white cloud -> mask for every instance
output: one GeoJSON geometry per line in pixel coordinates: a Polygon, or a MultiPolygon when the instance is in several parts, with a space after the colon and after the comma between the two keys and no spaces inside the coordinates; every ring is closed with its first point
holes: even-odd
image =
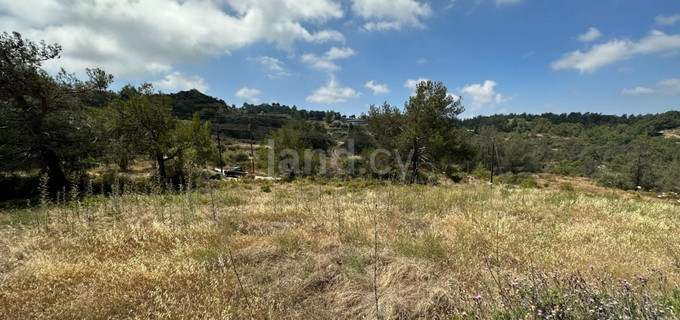
{"type": "Polygon", "coordinates": [[[244,87],[240,89],[235,93],[236,97],[238,97],[252,102],[255,103],[259,102],[259,100],[260,90],[252,88],[251,88],[244,87]]]}
{"type": "Polygon", "coordinates": [[[680,49],[680,34],[672,35],[667,35],[661,31],[653,30],[649,35],[636,42],[629,40],[612,40],[605,43],[592,46],[590,50],[583,52],[579,50],[564,54],[562,58],[552,63],[551,68],[555,70],[570,69],[577,69],[582,73],[591,73],[604,66],[639,55],[643,55],[657,53],[671,53],[676,50],[680,49]]]}
{"type": "Polygon", "coordinates": [[[429,81],[429,79],[425,78],[420,78],[416,80],[414,79],[407,79],[407,80],[404,84],[404,88],[409,88],[407,89],[415,90],[416,85],[421,82],[425,81],[429,81]]]}
{"type": "Polygon", "coordinates": [[[649,54],[661,52],[666,52],[674,50],[680,49],[680,34],[671,35],[667,35],[661,31],[657,30],[653,30],[648,36],[642,39],[638,42],[633,44],[633,54],[649,54]]]}
{"type": "Polygon", "coordinates": [[[354,50],[348,47],[341,48],[333,47],[331,49],[324,54],[324,58],[329,60],[342,59],[350,57],[354,55],[356,55],[355,54],[354,50]]]}
{"type": "Polygon", "coordinates": [[[348,47],[341,48],[333,47],[321,56],[318,56],[314,54],[305,54],[301,57],[301,61],[308,64],[313,68],[323,71],[332,72],[340,69],[340,67],[333,62],[333,60],[344,59],[355,55],[355,51],[348,47]]]}
{"type": "Polygon", "coordinates": [[[255,61],[260,63],[267,72],[268,73],[268,77],[272,79],[279,78],[287,77],[291,75],[289,71],[284,67],[284,63],[276,58],[265,56],[261,56],[256,58],[250,58],[249,60],[255,61]]]}
{"type": "Polygon", "coordinates": [[[375,80],[372,80],[365,83],[364,87],[365,87],[372,90],[374,95],[385,94],[389,93],[390,92],[387,84],[378,84],[373,81],[375,80]]]}
{"type": "Polygon", "coordinates": [[[171,91],[184,90],[197,89],[197,90],[205,93],[209,86],[205,83],[203,78],[196,76],[186,76],[179,72],[173,72],[166,75],[163,79],[152,82],[154,88],[165,91],[171,91]]]}
{"type": "Polygon", "coordinates": [[[508,98],[504,98],[501,94],[497,93],[494,89],[497,83],[491,80],[487,80],[482,84],[473,84],[466,86],[461,89],[464,98],[471,100],[471,110],[474,111],[480,109],[486,105],[491,104],[499,104],[505,102],[509,100],[508,98]]]}
{"type": "Polygon", "coordinates": [[[419,58],[421,59],[417,60],[416,64],[424,64],[428,61],[424,58],[419,58]]]}
{"type": "Polygon", "coordinates": [[[591,42],[597,39],[598,38],[602,35],[601,33],[597,28],[591,27],[587,32],[578,36],[578,40],[582,42],[591,42]]]}
{"type": "Polygon", "coordinates": [[[655,91],[654,89],[643,87],[637,87],[633,89],[624,89],[620,92],[623,94],[629,95],[646,94],[654,93],[655,91]]]}
{"type": "Polygon", "coordinates": [[[341,4],[332,0],[284,0],[276,1],[254,0],[207,0],[199,1],[165,0],[126,1],[112,0],[87,1],[0,1],[0,29],[20,31],[27,39],[61,44],[63,48],[62,59],[51,61],[44,66],[48,71],[57,71],[61,66],[73,72],[82,70],[87,67],[100,67],[118,77],[128,78],[171,73],[175,64],[200,61],[210,56],[219,56],[253,43],[263,42],[275,44],[278,48],[289,49],[297,41],[321,43],[331,41],[344,41],[344,36],[337,30],[324,28],[324,23],[330,20],[341,18],[344,14],[341,4]]]}
{"type": "Polygon", "coordinates": [[[657,82],[654,88],[642,87],[639,86],[633,89],[623,89],[620,93],[628,95],[643,94],[650,94],[654,93],[657,94],[661,94],[680,95],[680,78],[669,78],[657,82]]]}
{"type": "Polygon", "coordinates": [[[367,21],[362,27],[368,31],[382,31],[392,29],[400,30],[404,27],[414,27],[423,28],[424,26],[421,19],[426,18],[431,15],[432,11],[428,3],[424,3],[414,0],[352,0],[352,11],[367,21]]]}
{"type": "Polygon", "coordinates": [[[669,94],[680,94],[680,78],[670,78],[672,79],[667,79],[660,81],[657,85],[660,89],[663,92],[669,94]]]}
{"type": "Polygon", "coordinates": [[[671,16],[659,15],[655,17],[655,20],[658,25],[663,25],[670,26],[675,24],[676,22],[680,21],[680,14],[676,14],[671,16]]]}
{"type": "Polygon", "coordinates": [[[337,81],[334,75],[331,74],[329,79],[325,86],[319,88],[313,92],[313,94],[307,97],[306,101],[310,102],[331,104],[332,103],[339,103],[344,102],[348,99],[354,98],[358,98],[361,94],[352,89],[348,87],[341,87],[337,81]]]}

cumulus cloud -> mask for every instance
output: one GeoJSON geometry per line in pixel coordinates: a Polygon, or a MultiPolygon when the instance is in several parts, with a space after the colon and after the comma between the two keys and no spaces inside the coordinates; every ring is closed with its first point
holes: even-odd
{"type": "Polygon", "coordinates": [[[680,49],[680,34],[668,35],[658,30],[652,30],[650,34],[636,42],[627,39],[621,40],[612,40],[608,42],[592,46],[589,50],[583,52],[579,50],[564,54],[562,58],[552,63],[551,68],[555,70],[572,69],[576,69],[583,73],[591,73],[604,66],[639,55],[644,55],[658,53],[671,53],[676,50],[680,49]]]}
{"type": "Polygon", "coordinates": [[[325,86],[319,88],[313,92],[313,94],[307,97],[306,101],[310,102],[330,104],[333,103],[339,103],[347,101],[347,99],[358,98],[361,94],[357,92],[351,88],[347,87],[343,87],[339,84],[334,75],[331,74],[329,79],[325,86]]]}
{"type": "Polygon", "coordinates": [[[480,109],[486,105],[493,104],[499,104],[505,102],[509,100],[508,98],[504,98],[501,94],[497,93],[494,89],[497,83],[491,80],[487,80],[482,84],[473,84],[466,86],[461,89],[463,96],[471,102],[471,110],[474,111],[480,109]]]}
{"type": "Polygon", "coordinates": [[[381,31],[393,29],[399,30],[405,27],[412,27],[423,28],[424,24],[421,20],[430,16],[432,11],[428,3],[424,3],[414,0],[352,0],[352,4],[351,8],[354,13],[367,21],[362,27],[368,31],[381,31]]]}
{"type": "Polygon", "coordinates": [[[256,58],[250,58],[249,60],[258,62],[263,66],[264,70],[268,73],[268,77],[271,79],[282,78],[287,77],[291,75],[289,71],[285,67],[283,62],[276,58],[265,56],[261,56],[256,58]]]}
{"type": "Polygon", "coordinates": [[[646,94],[663,94],[680,95],[680,78],[670,78],[659,81],[655,84],[654,88],[644,87],[639,86],[633,89],[624,89],[620,92],[627,95],[646,94]]]}
{"type": "Polygon", "coordinates": [[[366,82],[365,86],[364,87],[372,90],[374,95],[385,94],[389,93],[390,92],[387,84],[378,84],[373,80],[366,82]]]}
{"type": "Polygon", "coordinates": [[[404,84],[404,88],[409,88],[407,89],[415,90],[416,85],[421,82],[425,81],[429,81],[429,79],[425,78],[421,78],[417,79],[407,79],[407,80],[404,84]]]}
{"type": "Polygon", "coordinates": [[[87,67],[100,67],[117,76],[131,78],[173,72],[173,64],[200,61],[210,56],[219,56],[247,45],[260,42],[270,43],[287,50],[297,41],[320,43],[332,41],[344,41],[344,37],[339,31],[322,27],[326,21],[343,17],[344,12],[340,4],[332,0],[285,0],[275,1],[253,0],[156,0],[134,1],[103,0],[99,1],[0,1],[0,28],[4,30],[15,30],[21,32],[26,38],[61,44],[64,49],[60,60],[52,61],[45,65],[46,69],[55,71],[62,67],[72,71],[82,70],[87,67]]]}
{"type": "Polygon", "coordinates": [[[591,27],[587,32],[578,36],[578,40],[582,42],[591,42],[597,39],[602,35],[601,33],[597,28],[591,27]]]}
{"type": "Polygon", "coordinates": [[[301,61],[311,66],[312,68],[327,72],[331,72],[341,69],[338,65],[333,62],[335,60],[348,58],[355,55],[355,51],[348,47],[341,48],[333,47],[321,56],[318,56],[314,54],[305,54],[301,57],[301,61]]]}
{"type": "Polygon", "coordinates": [[[187,76],[179,72],[173,72],[166,75],[163,79],[152,82],[154,88],[164,91],[170,91],[185,90],[196,89],[202,92],[206,92],[209,86],[205,83],[203,78],[196,76],[187,76]]]}
{"type": "Polygon", "coordinates": [[[254,103],[260,102],[259,101],[259,96],[261,92],[257,89],[245,87],[244,87],[240,89],[235,93],[236,97],[238,97],[254,103]]]}
{"type": "Polygon", "coordinates": [[[659,15],[655,17],[655,20],[658,25],[670,26],[673,25],[679,21],[680,21],[680,14],[674,14],[676,15],[667,16],[663,15],[659,15]]]}

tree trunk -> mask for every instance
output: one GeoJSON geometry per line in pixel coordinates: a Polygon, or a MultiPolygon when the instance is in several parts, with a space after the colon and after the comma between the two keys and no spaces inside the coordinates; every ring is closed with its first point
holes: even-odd
{"type": "Polygon", "coordinates": [[[416,181],[418,174],[418,161],[420,156],[419,153],[417,138],[413,138],[413,147],[414,151],[412,159],[412,163],[413,169],[412,174],[411,183],[414,183],[416,181]]]}
{"type": "Polygon", "coordinates": [[[46,166],[47,166],[49,179],[50,193],[53,195],[57,195],[55,194],[69,183],[65,175],[61,166],[59,157],[54,151],[50,150],[45,150],[43,153],[43,159],[46,166]]]}
{"type": "Polygon", "coordinates": [[[159,180],[163,183],[167,182],[165,181],[167,177],[165,164],[165,160],[163,156],[164,155],[156,155],[156,159],[158,166],[159,180]]]}

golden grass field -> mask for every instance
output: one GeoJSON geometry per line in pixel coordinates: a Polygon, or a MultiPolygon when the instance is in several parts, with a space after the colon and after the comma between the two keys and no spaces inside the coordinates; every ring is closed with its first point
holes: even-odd
{"type": "Polygon", "coordinates": [[[269,193],[260,181],[221,182],[182,194],[90,196],[77,202],[0,212],[0,319],[183,319],[194,318],[219,319],[422,319],[617,318],[680,318],[680,274],[680,204],[619,196],[615,193],[596,195],[577,190],[492,188],[481,183],[428,186],[375,185],[367,182],[297,182],[271,184],[269,193]]]}

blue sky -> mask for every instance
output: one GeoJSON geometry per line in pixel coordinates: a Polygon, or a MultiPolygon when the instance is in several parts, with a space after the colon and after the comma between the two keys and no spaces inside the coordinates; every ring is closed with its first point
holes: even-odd
{"type": "Polygon", "coordinates": [[[349,115],[365,112],[370,104],[390,103],[401,107],[412,92],[413,83],[423,79],[442,81],[452,94],[463,96],[464,117],[497,113],[594,112],[609,114],[657,113],[680,108],[680,2],[676,0],[627,1],[621,0],[454,0],[431,1],[411,0],[226,0],[179,1],[173,0],[24,1],[0,0],[0,30],[21,32],[26,38],[60,43],[64,49],[61,59],[44,65],[49,72],[56,72],[61,67],[81,75],[86,67],[99,67],[115,75],[114,90],[128,83],[152,82],[157,89],[168,92],[195,88],[233,104],[272,102],[319,110],[333,109],[349,115]]]}

